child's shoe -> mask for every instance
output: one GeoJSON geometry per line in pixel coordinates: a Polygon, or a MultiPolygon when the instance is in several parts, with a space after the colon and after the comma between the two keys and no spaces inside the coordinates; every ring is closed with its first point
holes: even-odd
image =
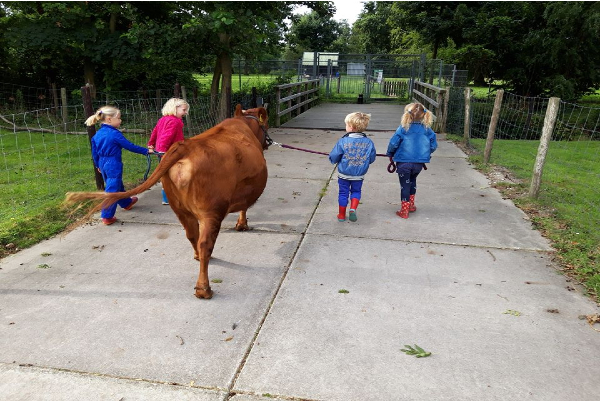
{"type": "Polygon", "coordinates": [[[357,208],[359,203],[359,199],[355,198],[352,198],[351,201],[351,206],[349,214],[349,220],[352,222],[356,222],[357,220],[356,210],[357,208]]]}
{"type": "Polygon", "coordinates": [[[132,199],[131,203],[126,207],[123,209],[127,210],[130,210],[138,200],[138,197],[131,197],[132,199]]]}
{"type": "Polygon", "coordinates": [[[102,218],[102,221],[104,225],[110,225],[117,221],[117,218],[115,217],[111,217],[113,218],[102,218]]]}
{"type": "Polygon", "coordinates": [[[408,219],[409,215],[410,202],[408,201],[402,201],[401,204],[401,209],[397,211],[396,210],[396,215],[397,215],[402,218],[407,219],[408,219]]]}
{"type": "Polygon", "coordinates": [[[337,216],[339,222],[344,222],[346,218],[346,207],[339,206],[339,212],[337,216]]]}
{"type": "Polygon", "coordinates": [[[414,202],[415,200],[415,195],[413,194],[414,195],[410,195],[409,200],[409,212],[415,212],[417,209],[414,202]]]}

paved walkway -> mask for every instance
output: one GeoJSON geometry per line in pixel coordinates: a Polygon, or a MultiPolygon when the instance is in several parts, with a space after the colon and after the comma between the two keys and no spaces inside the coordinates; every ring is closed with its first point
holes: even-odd
{"type": "MultiPolygon", "coordinates": [[[[323,400],[595,400],[600,394],[600,335],[578,316],[598,312],[598,307],[556,271],[548,242],[533,228],[523,213],[491,187],[485,177],[471,168],[462,152],[451,143],[440,139],[440,148],[419,179],[418,210],[405,221],[393,215],[400,205],[397,175],[386,173],[387,158],[378,158],[368,173],[356,223],[337,223],[337,185],[333,167],[324,156],[275,147],[266,152],[270,178],[264,194],[248,214],[252,232],[234,232],[235,216],[231,214],[223,224],[210,267],[214,298],[200,301],[192,295],[199,265],[171,208],[161,205],[158,186],[143,194],[132,211],[118,210],[119,223],[108,227],[93,223],[0,260],[0,400],[233,400],[310,399],[323,400]],[[415,358],[400,351],[407,344],[416,344],[433,353],[429,358],[415,358]]],[[[374,109],[371,137],[382,154],[399,121],[400,107],[392,105],[342,105],[336,113],[326,104],[328,118],[320,118],[319,107],[302,118],[320,123],[318,129],[278,128],[270,131],[277,142],[328,153],[343,130],[343,118],[348,111],[374,109]]]]}

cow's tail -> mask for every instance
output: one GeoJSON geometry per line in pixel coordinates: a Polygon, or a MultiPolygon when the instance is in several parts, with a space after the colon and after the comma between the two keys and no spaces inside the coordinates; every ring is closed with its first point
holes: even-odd
{"type": "Polygon", "coordinates": [[[70,192],[66,193],[65,205],[68,205],[89,200],[104,200],[96,206],[88,213],[88,217],[98,210],[108,207],[121,199],[127,198],[136,195],[149,189],[158,182],[163,175],[176,163],[185,156],[185,149],[184,140],[174,144],[162,158],[157,167],[147,180],[138,186],[128,191],[124,192],[109,193],[103,192],[70,192]]]}

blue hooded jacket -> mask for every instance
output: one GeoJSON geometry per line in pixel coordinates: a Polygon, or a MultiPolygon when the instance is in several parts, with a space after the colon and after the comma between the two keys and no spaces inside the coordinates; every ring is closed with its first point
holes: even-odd
{"type": "Polygon", "coordinates": [[[370,164],[374,162],[376,158],[376,152],[374,144],[371,139],[367,138],[365,134],[361,133],[347,133],[344,137],[340,138],[332,150],[329,155],[329,159],[332,164],[338,163],[338,177],[348,180],[362,180],[367,172],[370,164]]]}
{"type": "Polygon", "coordinates": [[[394,135],[390,140],[386,154],[393,157],[393,161],[398,162],[429,163],[431,155],[437,148],[436,134],[432,129],[425,126],[419,122],[412,123],[407,131],[400,125],[394,135]]]}

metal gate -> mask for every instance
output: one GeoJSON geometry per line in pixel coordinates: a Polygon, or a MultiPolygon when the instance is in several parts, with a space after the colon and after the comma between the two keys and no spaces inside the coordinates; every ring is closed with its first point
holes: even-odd
{"type": "Polygon", "coordinates": [[[345,54],[321,52],[306,52],[298,64],[298,81],[309,79],[320,79],[326,98],[345,98],[349,100],[370,102],[385,101],[391,101],[399,99],[409,99],[412,91],[412,83],[416,80],[427,82],[441,86],[450,85],[447,78],[456,76],[456,69],[454,65],[445,65],[442,60],[434,59],[427,60],[425,54],[345,54]]]}

